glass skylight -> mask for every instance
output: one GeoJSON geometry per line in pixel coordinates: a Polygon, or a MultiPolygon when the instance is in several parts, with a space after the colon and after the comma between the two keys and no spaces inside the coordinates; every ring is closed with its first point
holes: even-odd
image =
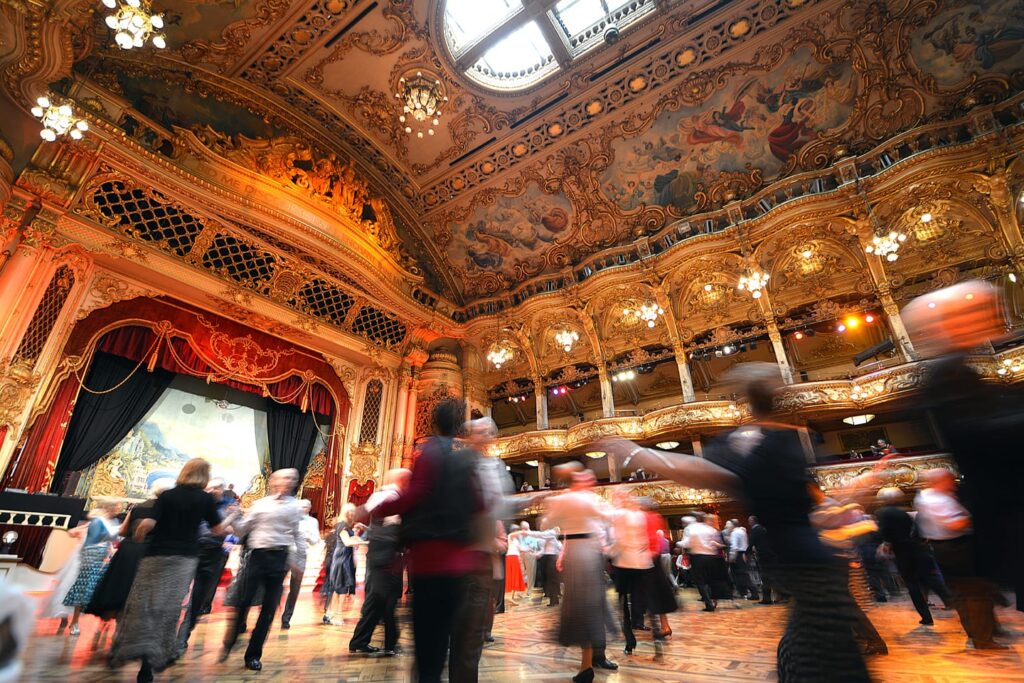
{"type": "Polygon", "coordinates": [[[444,35],[457,68],[479,84],[499,90],[515,90],[527,87],[570,65],[577,57],[603,44],[604,31],[611,25],[623,30],[655,10],[655,0],[534,0],[529,9],[524,8],[523,0],[447,0],[444,12],[444,35]]]}

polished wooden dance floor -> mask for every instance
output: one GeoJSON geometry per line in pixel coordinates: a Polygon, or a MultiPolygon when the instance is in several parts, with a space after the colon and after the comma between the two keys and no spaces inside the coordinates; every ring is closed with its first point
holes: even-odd
{"type": "MultiPolygon", "coordinates": [[[[608,683],[773,681],[775,647],[784,624],[785,606],[764,606],[742,602],[737,609],[723,603],[717,613],[700,613],[694,591],[684,591],[685,610],[670,617],[674,633],[661,658],[656,660],[652,642],[644,635],[633,657],[622,655],[620,640],[609,644],[609,655],[621,665],[617,672],[599,673],[596,680],[608,683]]],[[[287,682],[312,681],[389,683],[409,680],[410,654],[389,658],[349,655],[347,643],[358,614],[358,597],[342,613],[346,622],[340,626],[321,626],[310,596],[303,596],[289,632],[279,630],[277,623],[268,640],[261,674],[242,669],[245,635],[231,661],[220,665],[215,660],[225,624],[225,612],[215,613],[196,629],[190,651],[177,666],[159,676],[157,680],[230,683],[237,681],[287,682]]],[[[1004,652],[980,652],[965,648],[965,637],[953,612],[936,610],[936,627],[918,627],[916,615],[907,599],[877,606],[869,615],[888,642],[891,654],[869,660],[877,681],[898,683],[931,683],[1024,681],[1024,614],[1007,609],[998,610],[1011,649],[1004,652]]],[[[481,681],[500,683],[531,680],[567,681],[575,673],[578,651],[559,647],[550,640],[556,609],[522,602],[510,612],[497,617],[494,635],[497,642],[486,646],[481,665],[481,681]]],[[[84,616],[80,637],[55,636],[56,621],[41,621],[27,655],[24,682],[63,681],[78,683],[97,681],[135,681],[135,668],[112,672],[105,668],[105,637],[96,632],[96,621],[84,616]]],[[[407,654],[412,651],[408,628],[401,639],[407,654]]]]}

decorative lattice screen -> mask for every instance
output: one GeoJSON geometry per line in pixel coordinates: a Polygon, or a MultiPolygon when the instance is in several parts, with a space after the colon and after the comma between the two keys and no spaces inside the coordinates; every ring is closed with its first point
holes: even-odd
{"type": "Polygon", "coordinates": [[[377,379],[373,379],[368,383],[365,391],[363,412],[360,427],[359,443],[376,443],[378,434],[383,395],[383,383],[377,379]]]}
{"type": "Polygon", "coordinates": [[[343,324],[348,313],[355,299],[320,279],[314,279],[301,287],[295,300],[295,305],[308,314],[339,326],[343,324]]]}
{"type": "Polygon", "coordinates": [[[377,343],[389,347],[395,347],[403,341],[406,335],[406,327],[398,319],[368,305],[360,310],[352,324],[352,331],[377,343]]]}
{"type": "Polygon", "coordinates": [[[196,238],[204,226],[200,219],[173,206],[154,190],[148,193],[141,189],[129,189],[123,181],[109,181],[102,184],[93,195],[93,203],[104,215],[117,221],[115,226],[127,234],[149,242],[158,244],[161,248],[181,256],[188,254],[196,238]]]}
{"type": "Polygon", "coordinates": [[[14,355],[13,362],[24,364],[33,367],[41,354],[63,308],[75,281],[74,273],[67,265],[57,268],[36,309],[25,333],[14,355]]]}

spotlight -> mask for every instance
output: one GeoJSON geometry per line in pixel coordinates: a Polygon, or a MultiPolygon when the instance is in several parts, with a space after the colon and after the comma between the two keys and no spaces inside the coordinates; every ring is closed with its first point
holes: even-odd
{"type": "Polygon", "coordinates": [[[869,314],[865,316],[865,322],[871,324],[869,323],[873,323],[875,319],[873,315],[869,314]]]}
{"type": "Polygon", "coordinates": [[[933,217],[931,213],[927,212],[923,214],[922,214],[920,218],[921,222],[924,223],[928,223],[932,221],[933,217]]]}
{"type": "Polygon", "coordinates": [[[804,334],[800,331],[797,331],[794,335],[795,340],[800,340],[804,338],[804,334]]]}
{"type": "Polygon", "coordinates": [[[841,333],[846,331],[847,327],[843,324],[839,324],[836,328],[837,332],[841,333]]]}
{"type": "Polygon", "coordinates": [[[1018,279],[1016,274],[1012,272],[1008,274],[1008,276],[1011,282],[1016,283],[1018,279]]]}
{"type": "Polygon", "coordinates": [[[845,323],[846,327],[850,329],[854,329],[858,326],[860,322],[858,318],[853,316],[851,316],[846,319],[845,323]]]}

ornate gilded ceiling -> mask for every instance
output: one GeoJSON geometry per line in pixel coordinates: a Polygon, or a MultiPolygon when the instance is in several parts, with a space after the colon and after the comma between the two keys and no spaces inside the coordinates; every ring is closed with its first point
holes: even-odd
{"type": "MultiPolygon", "coordinates": [[[[319,163],[337,183],[319,191],[331,201],[350,188],[376,200],[391,240],[400,241],[407,269],[423,271],[435,288],[460,303],[502,294],[533,278],[561,273],[596,253],[753,195],[781,178],[819,170],[843,158],[863,153],[910,127],[966,115],[972,108],[1019,93],[1024,85],[1024,0],[793,0],[751,1],[666,0],[612,45],[590,52],[541,85],[517,94],[490,92],[459,74],[438,33],[444,0],[157,0],[167,22],[168,49],[119,51],[111,45],[101,19],[84,3],[72,20],[85,26],[75,45],[76,74],[120,95],[147,118],[163,126],[190,130],[214,151],[258,172],[280,178],[282,161],[312,176],[319,163]],[[418,139],[403,132],[395,92],[400,76],[421,69],[439,77],[450,100],[434,136],[418,139]],[[268,169],[260,150],[288,150],[268,169]]],[[[722,283],[722,300],[694,291],[685,307],[723,308],[733,283],[722,283]]],[[[829,272],[853,262],[848,254],[829,253],[829,272]]],[[[780,244],[773,252],[780,259],[795,258],[780,244]]],[[[937,226],[933,229],[956,232],[958,225],[937,226]]]]}

